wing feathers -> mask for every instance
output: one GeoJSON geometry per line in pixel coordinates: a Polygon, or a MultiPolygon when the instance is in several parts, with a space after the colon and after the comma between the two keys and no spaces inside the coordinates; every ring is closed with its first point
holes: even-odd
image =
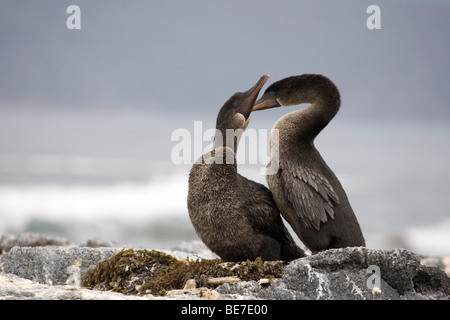
{"type": "Polygon", "coordinates": [[[297,166],[294,168],[282,168],[280,178],[285,190],[287,190],[287,197],[303,224],[307,227],[313,227],[319,230],[321,222],[326,222],[328,217],[334,218],[333,204],[339,203],[339,198],[327,179],[322,175],[309,168],[301,166],[297,166]]]}

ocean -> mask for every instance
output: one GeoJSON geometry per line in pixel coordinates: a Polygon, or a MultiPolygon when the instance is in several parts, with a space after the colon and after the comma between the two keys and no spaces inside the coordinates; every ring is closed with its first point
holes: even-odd
{"type": "MultiPolygon", "coordinates": [[[[4,110],[0,122],[0,233],[16,234],[24,232],[35,232],[64,237],[77,244],[82,244],[93,238],[116,243],[124,247],[165,249],[174,247],[183,241],[198,239],[188,217],[186,200],[188,188],[188,175],[192,163],[177,164],[174,158],[174,149],[182,140],[173,139],[172,133],[178,128],[190,133],[190,144],[201,141],[201,146],[193,147],[187,159],[195,161],[199,150],[207,149],[209,142],[207,136],[195,137],[194,131],[195,121],[202,121],[203,132],[215,125],[215,115],[211,113],[207,119],[188,114],[174,115],[136,109],[92,110],[18,108],[4,110]]],[[[387,249],[402,247],[420,254],[450,256],[450,147],[450,126],[446,123],[401,122],[347,120],[338,115],[316,139],[316,145],[325,160],[342,182],[362,228],[368,247],[387,249]]],[[[265,178],[260,171],[265,165],[266,134],[277,118],[262,117],[260,113],[253,115],[248,130],[250,135],[255,134],[262,152],[256,158],[249,158],[252,138],[239,151],[239,172],[248,178],[265,184],[265,178]]]]}

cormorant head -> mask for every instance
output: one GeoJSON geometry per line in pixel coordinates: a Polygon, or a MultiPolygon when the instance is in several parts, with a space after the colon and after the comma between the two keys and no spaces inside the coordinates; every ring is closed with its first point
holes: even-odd
{"type": "Polygon", "coordinates": [[[273,83],[266,89],[263,95],[255,104],[252,110],[253,111],[283,106],[289,106],[298,105],[304,103],[312,103],[318,98],[317,94],[322,94],[332,90],[335,86],[329,79],[319,74],[305,74],[297,76],[291,76],[273,83]]]}
{"type": "Polygon", "coordinates": [[[254,86],[245,92],[238,92],[231,96],[228,100],[222,107],[219,112],[217,117],[216,128],[222,131],[229,129],[235,129],[233,130],[241,129],[245,130],[249,122],[252,109],[254,104],[261,89],[269,78],[269,75],[263,75],[254,86]]]}

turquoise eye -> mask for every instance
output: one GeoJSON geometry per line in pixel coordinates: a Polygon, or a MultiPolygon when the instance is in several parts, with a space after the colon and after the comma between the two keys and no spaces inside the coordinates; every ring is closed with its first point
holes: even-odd
{"type": "Polygon", "coordinates": [[[269,96],[273,96],[276,94],[274,93],[276,92],[272,91],[268,93],[271,95],[269,96]]]}
{"type": "Polygon", "coordinates": [[[236,108],[237,108],[238,104],[237,103],[233,103],[233,107],[236,108]]]}

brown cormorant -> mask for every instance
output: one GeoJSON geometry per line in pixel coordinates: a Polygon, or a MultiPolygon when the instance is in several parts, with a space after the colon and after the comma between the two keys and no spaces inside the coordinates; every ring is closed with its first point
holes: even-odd
{"type": "Polygon", "coordinates": [[[291,76],[274,83],[267,88],[261,98],[255,104],[252,111],[283,106],[291,106],[306,103],[311,103],[308,107],[284,115],[274,124],[274,129],[278,129],[278,141],[271,141],[271,149],[278,150],[278,171],[272,175],[266,175],[266,180],[281,213],[302,241],[313,253],[332,248],[359,246],[365,246],[365,242],[360,226],[342,186],[337,177],[325,162],[314,144],[314,139],[337,113],[341,105],[340,94],[334,83],[324,76],[316,74],[305,74],[298,76],[291,76]]]}
{"type": "Polygon", "coordinates": [[[260,256],[263,260],[282,260],[289,261],[304,256],[303,250],[297,246],[283,223],[280,213],[269,189],[263,185],[247,179],[237,173],[236,156],[239,139],[249,122],[252,108],[261,89],[269,77],[265,74],[249,91],[236,93],[225,103],[218,113],[216,125],[216,131],[213,150],[203,155],[193,166],[189,175],[189,185],[187,203],[190,218],[196,232],[202,241],[225,261],[244,261],[248,259],[253,260],[260,256]]]}

